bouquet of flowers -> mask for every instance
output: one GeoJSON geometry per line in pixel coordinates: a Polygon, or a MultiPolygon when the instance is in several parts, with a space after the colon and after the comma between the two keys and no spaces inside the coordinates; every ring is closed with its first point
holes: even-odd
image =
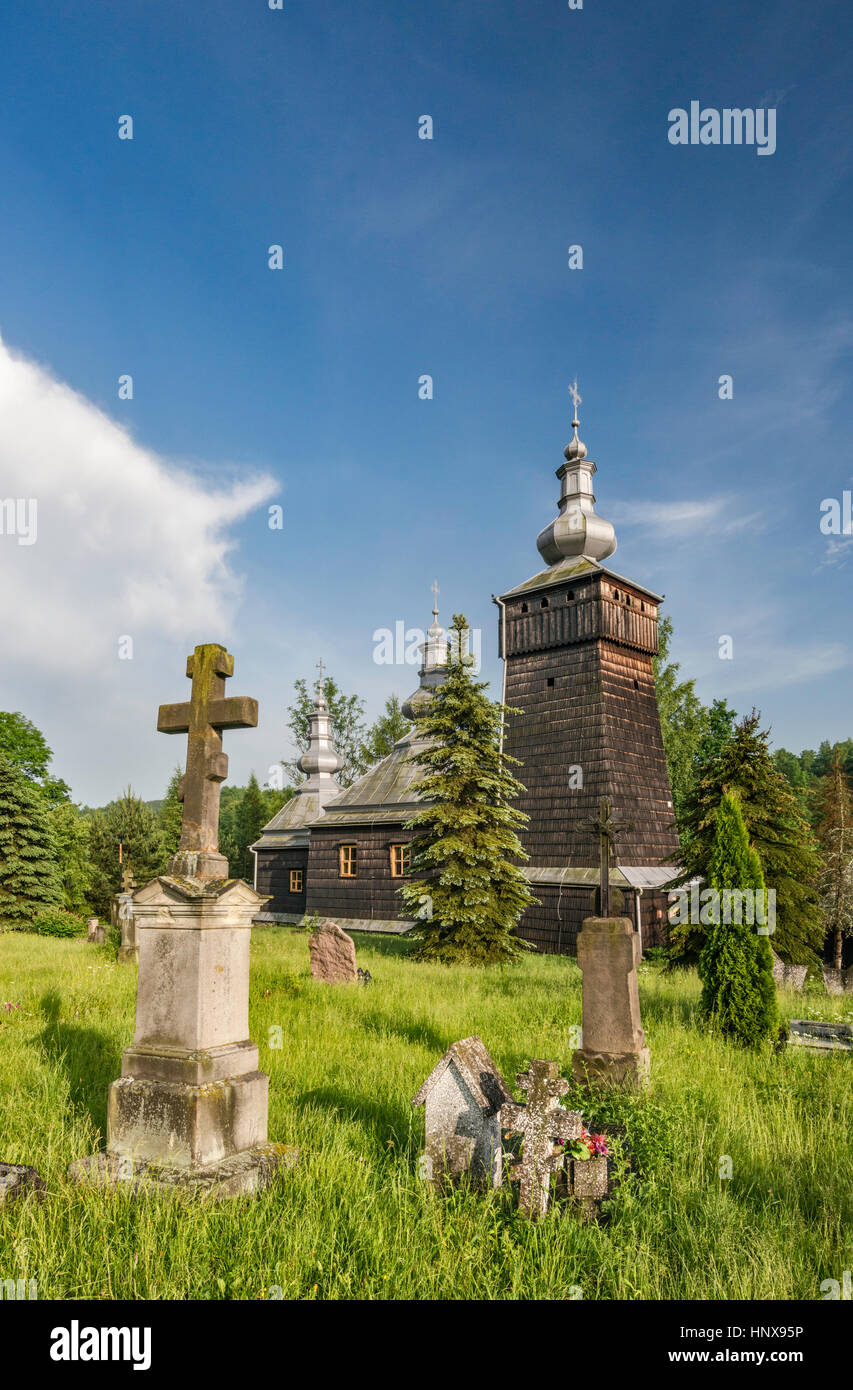
{"type": "Polygon", "coordinates": [[[557,1139],[557,1145],[562,1148],[566,1157],[576,1161],[582,1161],[598,1156],[606,1158],[610,1156],[606,1136],[599,1134],[590,1134],[582,1125],[580,1138],[572,1141],[557,1139]]]}

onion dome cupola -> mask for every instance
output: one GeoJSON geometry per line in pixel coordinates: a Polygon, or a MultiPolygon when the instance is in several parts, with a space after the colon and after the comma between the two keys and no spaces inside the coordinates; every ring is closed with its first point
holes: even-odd
{"type": "Polygon", "coordinates": [[[582,401],[575,382],[570,389],[574,405],[573,436],[564,451],[565,461],[555,473],[561,482],[558,517],[542,530],[537,540],[537,546],[546,564],[553,565],[566,559],[581,558],[601,562],[614,553],[618,546],[613,525],[595,513],[592,479],[597,470],[594,462],[587,458],[587,448],[578,436],[579,422],[576,409],[582,401]]]}
{"type": "Polygon", "coordinates": [[[334,747],[330,712],[323,690],[322,662],[320,662],[321,674],[317,683],[313,710],[309,718],[309,747],[298,760],[298,766],[308,779],[299,790],[316,791],[320,794],[320,805],[330,797],[338,794],[340,789],[333,776],[343,765],[343,760],[334,747]]]}
{"type": "Polygon", "coordinates": [[[420,683],[418,688],[405,702],[402,707],[402,712],[407,719],[414,720],[416,711],[422,710],[423,706],[431,697],[433,690],[444,682],[446,674],[448,646],[447,636],[438,622],[437,595],[440,591],[436,580],[432,587],[434,599],[433,613],[433,622],[428,630],[425,642],[421,645],[422,663],[419,671],[420,683]]]}

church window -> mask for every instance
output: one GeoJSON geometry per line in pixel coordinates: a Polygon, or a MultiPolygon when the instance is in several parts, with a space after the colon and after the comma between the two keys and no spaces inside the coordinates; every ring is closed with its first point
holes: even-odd
{"type": "Polygon", "coordinates": [[[303,890],[303,869],[291,869],[289,879],[289,891],[292,893],[301,893],[303,890]]]}
{"type": "Polygon", "coordinates": [[[523,614],[528,612],[528,605],[526,602],[521,604],[521,611],[523,614]]]}
{"type": "Polygon", "coordinates": [[[391,844],[390,851],[391,875],[393,878],[406,876],[410,872],[411,862],[411,853],[409,844],[391,844]]]}
{"type": "Polygon", "coordinates": [[[566,602],[570,602],[574,600],[575,595],[573,591],[568,591],[566,594],[566,602]]]}
{"type": "Polygon", "coordinates": [[[339,876],[343,878],[353,878],[357,877],[357,846],[353,844],[346,844],[339,847],[339,876]]]}
{"type": "Polygon", "coordinates": [[[613,595],[614,599],[618,601],[620,596],[619,593],[618,589],[613,589],[613,595]]]}
{"type": "Polygon", "coordinates": [[[547,687],[554,687],[555,681],[553,677],[549,677],[551,678],[547,678],[547,687]]]}
{"type": "Polygon", "coordinates": [[[547,597],[543,597],[541,600],[540,605],[542,609],[549,607],[549,601],[547,597]]]}

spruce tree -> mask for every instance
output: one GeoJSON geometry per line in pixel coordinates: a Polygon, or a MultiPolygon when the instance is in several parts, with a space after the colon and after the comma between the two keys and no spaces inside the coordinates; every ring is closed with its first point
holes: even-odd
{"type": "Polygon", "coordinates": [[[171,776],[168,785],[165,798],[157,813],[157,824],[162,846],[162,872],[165,872],[169,861],[178,851],[181,836],[183,804],[178,798],[178,789],[182,774],[181,767],[177,766],[171,776]]]}
{"type": "Polygon", "coordinates": [[[826,932],[831,935],[834,968],[841,969],[843,954],[843,936],[853,933],[853,873],[850,866],[853,861],[853,800],[843,761],[841,748],[836,744],[829,765],[818,788],[816,809],[817,821],[816,832],[824,863],[819,882],[820,903],[826,932]]]}
{"type": "MultiPolygon", "coordinates": [[[[717,817],[726,794],[737,794],[750,843],[757,852],[767,886],[776,891],[776,930],[772,946],[781,957],[795,963],[813,963],[822,944],[823,929],[817,904],[816,886],[821,858],[810,827],[800,812],[795,794],[776,766],[767,746],[767,733],[759,729],[760,716],[755,710],[736,725],[731,738],[708,759],[694,788],[686,795],[681,856],[682,871],[675,881],[682,885],[697,877],[709,882],[715,842],[717,817]]],[[[704,938],[704,927],[692,924],[671,929],[671,943],[675,962],[687,964],[697,960],[704,938]]]]}
{"type": "Polygon", "coordinates": [[[233,877],[242,877],[251,883],[254,875],[254,859],[249,847],[257,840],[267,819],[266,810],[260,787],[254,772],[251,772],[248,784],[239,801],[234,816],[234,828],[237,852],[236,864],[231,865],[229,871],[233,877]]]}
{"type": "Polygon", "coordinates": [[[24,776],[9,758],[0,752],[0,926],[10,929],[28,927],[41,908],[63,905],[63,892],[57,865],[57,847],[50,827],[48,809],[43,793],[34,783],[24,776]]]}
{"type": "Polygon", "coordinates": [[[109,913],[111,897],[120,890],[123,869],[131,869],[139,887],[162,871],[164,855],[156,815],[129,787],[122,796],[91,816],[89,828],[90,857],[94,868],[93,881],[89,897],[95,910],[104,917],[109,913]],[[119,863],[119,841],[122,846],[122,861],[119,863]]]}
{"type": "MultiPolygon", "coordinates": [[[[758,934],[758,922],[724,921],[725,916],[736,917],[738,913],[721,911],[718,904],[715,922],[709,926],[699,962],[699,973],[703,983],[701,1006],[703,1013],[725,1035],[744,1045],[752,1046],[773,1035],[777,1024],[776,996],[772,956],[767,936],[758,934]]],[[[708,885],[722,894],[727,890],[751,890],[755,895],[762,894],[765,888],[759,856],[750,845],[747,830],[737,797],[725,793],[716,817],[714,843],[708,885]]]]}
{"type": "Polygon", "coordinates": [[[509,804],[523,789],[506,767],[519,761],[499,752],[502,716],[519,712],[506,709],[485,697],[486,684],[474,681],[469,669],[473,659],[467,655],[467,624],[463,615],[454,615],[446,678],[416,714],[418,734],[428,742],[413,758],[428,771],[414,786],[426,804],[408,822],[419,831],[411,846],[413,879],[400,889],[408,912],[420,919],[425,894],[431,902],[431,918],[417,921],[421,942],[414,955],[421,960],[482,965],[510,961],[527,946],[512,934],[524,910],[534,900],[518,862],[526,857],[516,832],[528,818],[509,804]]]}

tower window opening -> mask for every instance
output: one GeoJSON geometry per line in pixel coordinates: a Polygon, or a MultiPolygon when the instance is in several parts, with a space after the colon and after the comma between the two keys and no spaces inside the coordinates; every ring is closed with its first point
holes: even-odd
{"type": "Polygon", "coordinates": [[[549,607],[549,600],[547,597],[543,597],[540,602],[540,607],[544,609],[545,608],[549,607]]]}
{"type": "Polygon", "coordinates": [[[549,688],[554,687],[555,680],[552,676],[547,679],[547,685],[549,688]]]}
{"type": "Polygon", "coordinates": [[[568,591],[566,594],[566,601],[569,602],[573,601],[575,597],[574,591],[568,591]]]}
{"type": "Polygon", "coordinates": [[[526,602],[521,604],[521,613],[524,614],[528,612],[528,605],[526,602]]]}
{"type": "Polygon", "coordinates": [[[635,689],[639,689],[639,683],[637,679],[635,678],[633,682],[633,683],[635,689]]]}

